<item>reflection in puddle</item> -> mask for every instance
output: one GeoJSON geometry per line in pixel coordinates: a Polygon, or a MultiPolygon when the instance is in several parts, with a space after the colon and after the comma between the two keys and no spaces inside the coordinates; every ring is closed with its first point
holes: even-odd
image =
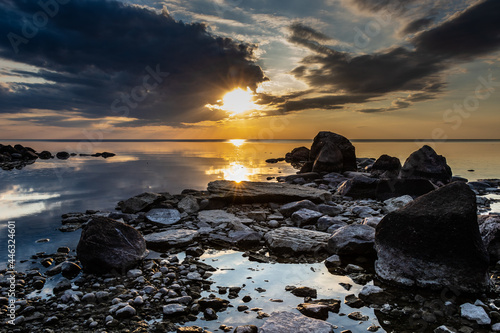
{"type": "Polygon", "coordinates": [[[39,213],[49,209],[60,207],[61,202],[57,202],[48,204],[45,201],[49,199],[61,197],[61,194],[53,193],[36,192],[33,188],[24,188],[18,185],[13,185],[11,189],[0,194],[0,220],[5,220],[23,217],[39,213]]]}
{"type": "MultiPolygon", "coordinates": [[[[304,299],[285,291],[286,285],[305,286],[317,289],[319,299],[340,299],[342,303],[339,314],[330,313],[327,321],[339,327],[339,331],[349,329],[354,332],[366,332],[368,327],[373,324],[380,326],[373,310],[369,308],[353,309],[343,303],[345,296],[351,294],[358,294],[363,286],[354,283],[349,277],[330,274],[323,263],[309,264],[270,264],[253,262],[243,257],[241,252],[231,251],[209,251],[200,258],[206,263],[218,269],[210,278],[215,282],[210,291],[202,292],[202,297],[207,297],[212,293],[226,300],[227,294],[219,295],[217,286],[228,287],[242,287],[238,298],[230,300],[232,307],[228,307],[225,311],[217,313],[219,319],[215,321],[204,321],[201,313],[198,320],[188,324],[204,327],[210,330],[217,331],[221,323],[229,326],[247,325],[252,324],[258,326],[263,325],[266,319],[257,319],[257,313],[253,311],[246,313],[237,311],[238,305],[245,305],[251,308],[260,308],[265,312],[270,314],[275,311],[286,311],[300,314],[296,308],[298,304],[303,303],[304,299]],[[354,321],[341,314],[347,314],[354,311],[359,311],[371,318],[367,321],[363,322],[354,321]],[[345,290],[339,283],[347,283],[353,285],[349,291],[345,290]],[[251,301],[246,303],[242,301],[243,296],[251,296],[251,301]],[[284,302],[271,302],[278,299],[284,302]]],[[[377,332],[385,332],[382,328],[377,332]]]]}

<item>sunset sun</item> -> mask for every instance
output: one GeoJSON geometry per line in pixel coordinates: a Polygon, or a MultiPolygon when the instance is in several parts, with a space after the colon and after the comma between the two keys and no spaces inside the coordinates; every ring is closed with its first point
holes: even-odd
{"type": "Polygon", "coordinates": [[[245,90],[238,88],[230,92],[229,92],[223,97],[221,109],[225,110],[233,115],[237,115],[252,110],[259,108],[253,101],[254,95],[250,89],[245,90]]]}

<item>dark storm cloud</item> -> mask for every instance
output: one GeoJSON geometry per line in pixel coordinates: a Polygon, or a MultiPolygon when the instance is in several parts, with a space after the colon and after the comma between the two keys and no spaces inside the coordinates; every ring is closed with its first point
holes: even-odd
{"type": "MultiPolygon", "coordinates": [[[[390,92],[407,91],[413,92],[403,104],[396,104],[389,108],[364,110],[364,112],[372,112],[391,111],[395,109],[409,107],[406,103],[432,98],[444,88],[441,76],[442,71],[456,64],[499,50],[500,44],[500,2],[496,0],[487,0],[467,10],[438,26],[415,36],[411,41],[413,49],[398,47],[372,54],[350,57],[346,53],[335,51],[321,44],[315,34],[310,33],[308,39],[298,40],[294,38],[297,28],[292,25],[290,29],[292,33],[290,40],[315,52],[315,54],[304,58],[301,65],[291,71],[297,78],[306,80],[310,85],[323,88],[329,86],[333,91],[351,94],[377,94],[381,96],[390,92]]],[[[383,1],[366,1],[363,3],[387,3],[383,1]]]]}
{"type": "Polygon", "coordinates": [[[434,18],[430,17],[423,17],[425,18],[420,18],[413,21],[409,22],[403,30],[402,33],[404,35],[418,32],[432,24],[434,20],[434,18]]]}
{"type": "Polygon", "coordinates": [[[175,20],[166,13],[161,14],[148,9],[106,0],[73,0],[59,7],[58,11],[32,36],[26,36],[26,22],[32,23],[35,14],[43,11],[36,1],[0,2],[0,58],[39,67],[39,72],[19,71],[11,74],[42,79],[49,83],[27,83],[11,84],[9,89],[0,90],[3,112],[13,112],[33,108],[59,111],[74,110],[89,118],[123,115],[126,107],[130,112],[130,116],[153,124],[182,122],[186,123],[221,118],[224,114],[202,110],[205,104],[215,102],[225,92],[238,86],[255,89],[258,84],[266,79],[260,67],[255,64],[253,54],[255,46],[236,42],[230,39],[210,35],[203,24],[186,24],[175,20]],[[123,98],[133,93],[135,87],[136,96],[146,97],[141,101],[123,98]]]}

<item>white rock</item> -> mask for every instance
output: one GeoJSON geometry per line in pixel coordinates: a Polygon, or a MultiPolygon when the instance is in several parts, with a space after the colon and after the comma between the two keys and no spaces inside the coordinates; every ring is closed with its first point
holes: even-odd
{"type": "Polygon", "coordinates": [[[407,204],[413,201],[412,197],[408,195],[404,195],[404,196],[388,199],[384,201],[384,207],[383,209],[385,213],[387,213],[398,210],[407,204]]]}
{"type": "Polygon", "coordinates": [[[497,324],[492,325],[492,331],[495,332],[500,332],[500,323],[495,323],[497,324]]]}
{"type": "Polygon", "coordinates": [[[158,209],[153,209],[149,211],[146,215],[147,220],[152,223],[156,224],[160,226],[171,225],[176,223],[180,221],[181,215],[179,211],[175,209],[157,208],[158,209]]]}
{"type": "Polygon", "coordinates": [[[143,274],[141,270],[139,269],[132,269],[127,272],[127,277],[130,278],[135,278],[141,276],[143,274]]]}
{"type": "Polygon", "coordinates": [[[482,307],[474,305],[469,303],[465,303],[460,306],[461,310],[461,316],[466,319],[476,321],[478,324],[483,325],[487,325],[491,324],[491,320],[486,312],[482,307]]]}

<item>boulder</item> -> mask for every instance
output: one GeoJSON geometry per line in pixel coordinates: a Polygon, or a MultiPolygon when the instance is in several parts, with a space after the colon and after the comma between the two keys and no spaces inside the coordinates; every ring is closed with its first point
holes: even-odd
{"type": "Polygon", "coordinates": [[[51,159],[53,157],[51,153],[48,151],[43,151],[38,154],[38,157],[43,160],[51,159]]]}
{"type": "Polygon", "coordinates": [[[327,322],[317,319],[312,318],[299,314],[283,311],[281,312],[273,312],[264,324],[259,328],[259,333],[282,333],[286,332],[303,333],[334,333],[334,326],[327,322]]]}
{"type": "Polygon", "coordinates": [[[302,201],[291,202],[284,205],[279,208],[279,212],[285,217],[289,217],[295,212],[301,209],[306,209],[313,210],[317,211],[318,209],[316,204],[309,200],[300,200],[302,201]]]}
{"type": "Polygon", "coordinates": [[[119,202],[118,205],[123,213],[127,213],[134,214],[142,211],[146,211],[150,209],[153,205],[165,200],[165,196],[155,193],[146,192],[141,194],[123,201],[119,202]]]}
{"type": "Polygon", "coordinates": [[[323,214],[317,211],[304,208],[297,211],[292,214],[291,219],[295,226],[300,227],[307,225],[315,224],[318,220],[323,214]]]}
{"type": "Polygon", "coordinates": [[[377,194],[378,179],[362,176],[356,176],[341,183],[337,189],[337,194],[339,195],[351,197],[355,199],[362,198],[376,198],[377,194]]]}
{"type": "Polygon", "coordinates": [[[374,247],[375,229],[367,225],[353,225],[355,224],[342,227],[335,231],[328,240],[328,249],[329,253],[344,256],[354,256],[375,257],[375,252],[374,247]]]}
{"type": "Polygon", "coordinates": [[[198,235],[198,233],[196,230],[182,229],[174,229],[166,231],[148,234],[144,238],[147,244],[147,247],[155,251],[163,251],[167,250],[171,248],[175,248],[184,247],[190,245],[198,235]]]}
{"type": "Polygon", "coordinates": [[[106,158],[104,159],[116,156],[116,154],[114,153],[107,152],[103,152],[102,154],[101,152],[101,157],[106,158]]]}
{"type": "Polygon", "coordinates": [[[282,203],[307,199],[311,201],[319,203],[331,200],[332,197],[330,192],[313,188],[283,183],[249,182],[244,181],[239,183],[232,181],[220,180],[208,183],[208,190],[211,194],[210,199],[211,202],[229,203],[267,203],[271,202],[282,203]]]}
{"type": "Polygon", "coordinates": [[[312,169],[313,172],[333,172],[356,171],[357,167],[355,151],[355,148],[348,139],[338,134],[324,131],[318,133],[313,142],[310,154],[310,160],[314,162],[312,169]]]}
{"type": "Polygon", "coordinates": [[[86,272],[98,274],[112,272],[125,273],[136,265],[145,258],[148,253],[146,249],[146,243],[142,235],[135,229],[123,223],[104,217],[94,217],[83,228],[79,242],[77,246],[77,256],[86,272]]]}
{"type": "Polygon", "coordinates": [[[151,223],[160,226],[166,226],[178,223],[181,219],[181,213],[176,209],[157,208],[155,209],[151,209],[146,215],[146,219],[151,223]]]}
{"type": "Polygon", "coordinates": [[[65,151],[62,152],[58,152],[56,155],[56,156],[58,159],[62,159],[64,160],[69,158],[70,156],[71,155],[67,152],[63,152],[65,151]]]}
{"type": "Polygon", "coordinates": [[[372,175],[382,178],[397,178],[401,169],[401,164],[400,160],[396,157],[392,157],[384,154],[379,157],[372,166],[370,171],[372,175]]]}
{"type": "Polygon", "coordinates": [[[436,153],[433,148],[425,144],[424,146],[410,155],[405,162],[400,173],[400,178],[407,179],[423,178],[431,181],[436,184],[446,184],[450,182],[452,178],[452,173],[451,168],[447,165],[446,158],[436,153]]]}
{"type": "Polygon", "coordinates": [[[280,253],[318,253],[326,250],[327,245],[330,234],[322,232],[290,227],[284,227],[270,231],[265,234],[264,238],[268,246],[273,252],[280,253]]]}
{"type": "Polygon", "coordinates": [[[178,208],[182,211],[187,213],[188,214],[197,213],[200,209],[200,207],[198,203],[196,198],[190,195],[186,195],[178,204],[178,208]]]}
{"type": "Polygon", "coordinates": [[[490,215],[492,216],[479,216],[479,228],[481,237],[490,257],[490,262],[496,262],[500,260],[500,216],[490,215]]]}
{"type": "Polygon", "coordinates": [[[475,195],[465,183],[455,182],[420,197],[399,210],[390,213],[384,217],[377,227],[375,241],[378,258],[375,264],[376,273],[380,279],[401,285],[427,287],[441,289],[445,287],[452,287],[465,292],[481,292],[489,289],[488,267],[489,261],[488,254],[480,236],[476,213],[477,209],[475,195]]]}
{"type": "Polygon", "coordinates": [[[290,152],[285,155],[285,161],[288,163],[292,163],[305,162],[309,160],[310,151],[308,148],[304,147],[297,147],[299,148],[295,148],[290,152]]]}

